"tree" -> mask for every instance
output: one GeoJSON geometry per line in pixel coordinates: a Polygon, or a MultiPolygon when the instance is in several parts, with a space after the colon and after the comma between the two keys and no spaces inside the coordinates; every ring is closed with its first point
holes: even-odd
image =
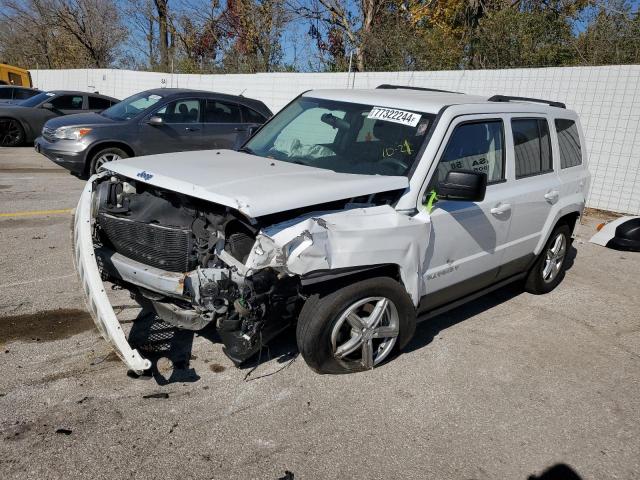
{"type": "Polygon", "coordinates": [[[121,27],[119,15],[113,0],[0,0],[0,54],[5,60],[28,67],[44,66],[50,68],[106,67],[117,61],[121,54],[120,48],[126,36],[126,31],[121,27]]]}
{"type": "Polygon", "coordinates": [[[578,56],[576,63],[585,63],[591,65],[616,64],[640,64],[640,9],[633,14],[629,5],[623,2],[603,3],[598,6],[592,18],[588,20],[587,27],[578,36],[575,42],[575,46],[578,56]]]}

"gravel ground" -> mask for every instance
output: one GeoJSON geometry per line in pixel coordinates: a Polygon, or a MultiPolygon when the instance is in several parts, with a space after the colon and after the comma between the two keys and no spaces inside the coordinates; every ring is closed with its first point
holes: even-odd
{"type": "Polygon", "coordinates": [[[14,213],[0,217],[0,342],[3,368],[0,377],[0,479],[145,478],[279,479],[289,470],[298,479],[345,479],[350,478],[525,479],[557,465],[568,465],[581,479],[640,478],[640,274],[640,254],[617,252],[586,243],[599,219],[589,215],[578,228],[571,265],[564,282],[550,295],[532,296],[513,285],[420,325],[414,340],[402,355],[377,370],[348,376],[315,375],[297,355],[291,331],[266,351],[255,371],[235,369],[211,333],[176,332],[148,319],[131,323],[139,312],[123,292],[113,291],[113,302],[131,336],[161,357],[153,376],[132,379],[93,327],[73,269],[70,244],[71,213],[83,184],[28,148],[0,150],[0,213],[14,213]]]}

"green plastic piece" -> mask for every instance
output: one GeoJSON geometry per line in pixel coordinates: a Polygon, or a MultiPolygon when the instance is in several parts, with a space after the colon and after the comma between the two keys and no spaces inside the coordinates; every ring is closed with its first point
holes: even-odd
{"type": "Polygon", "coordinates": [[[436,191],[432,190],[429,195],[429,197],[425,205],[427,212],[430,214],[433,208],[434,203],[438,200],[436,191]]]}

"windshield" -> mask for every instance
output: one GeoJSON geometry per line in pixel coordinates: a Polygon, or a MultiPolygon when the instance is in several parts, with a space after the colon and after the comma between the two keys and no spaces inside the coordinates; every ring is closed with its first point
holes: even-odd
{"type": "Polygon", "coordinates": [[[150,107],[154,105],[163,98],[162,96],[154,93],[142,92],[127,98],[121,102],[101,112],[101,115],[114,120],[129,120],[150,107]]]}
{"type": "Polygon", "coordinates": [[[18,103],[18,105],[26,107],[33,107],[37,106],[41,103],[55,96],[55,94],[50,92],[42,92],[32,97],[18,103]]]}
{"type": "Polygon", "coordinates": [[[392,175],[408,175],[421,145],[434,119],[433,115],[412,111],[305,97],[300,97],[278,114],[255,135],[245,146],[243,150],[252,154],[289,162],[346,173],[392,175]]]}

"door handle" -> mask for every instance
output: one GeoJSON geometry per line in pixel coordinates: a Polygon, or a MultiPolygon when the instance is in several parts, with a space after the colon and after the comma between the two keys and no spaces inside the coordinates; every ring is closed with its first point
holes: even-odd
{"type": "Polygon", "coordinates": [[[234,128],[234,131],[239,132],[243,132],[248,131],[248,128],[241,127],[238,127],[234,128]]]}
{"type": "Polygon", "coordinates": [[[507,203],[501,203],[495,206],[496,207],[491,208],[490,213],[494,215],[502,215],[507,213],[511,211],[511,205],[507,203]]]}
{"type": "Polygon", "coordinates": [[[186,127],[185,130],[188,131],[192,132],[199,131],[199,128],[193,127],[186,127]]]}
{"type": "Polygon", "coordinates": [[[558,200],[559,196],[559,191],[555,190],[551,190],[544,195],[544,197],[548,202],[553,204],[554,203],[558,200]]]}

